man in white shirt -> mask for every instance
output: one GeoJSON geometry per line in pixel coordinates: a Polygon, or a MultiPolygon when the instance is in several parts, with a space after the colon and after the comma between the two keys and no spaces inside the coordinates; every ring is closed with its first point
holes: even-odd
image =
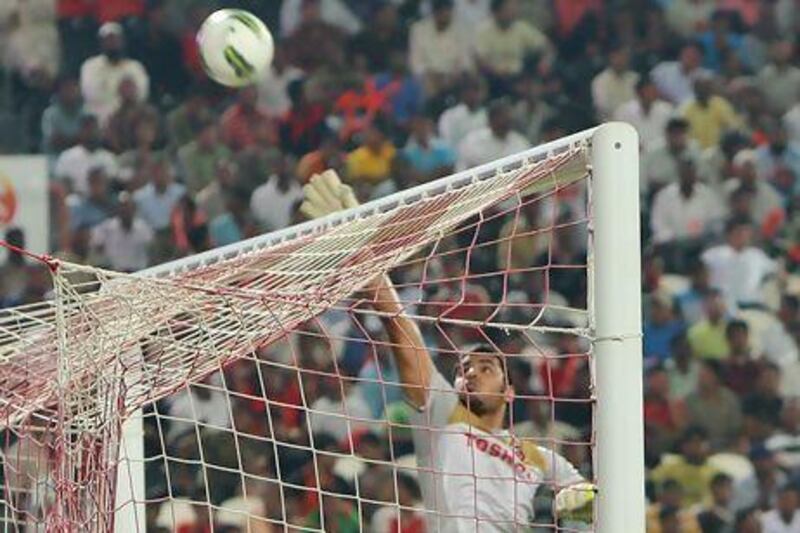
{"type": "Polygon", "coordinates": [[[732,198],[737,191],[743,189],[751,195],[750,206],[750,215],[757,226],[762,227],[774,220],[780,222],[784,220],[785,216],[782,198],[778,192],[768,183],[764,179],[760,179],[757,171],[758,159],[757,153],[750,149],[745,149],[736,154],[733,160],[733,166],[737,176],[733,179],[729,179],[723,184],[723,188],[728,198],[732,198]]]}
{"type": "Polygon", "coordinates": [[[642,151],[646,152],[653,149],[664,137],[664,133],[668,122],[674,113],[674,106],[658,97],[658,89],[649,77],[645,77],[636,82],[636,97],[624,103],[617,108],[613,116],[614,120],[626,122],[634,126],[639,135],[642,151]]]}
{"type": "MultiPolygon", "coordinates": [[[[594,490],[565,458],[530,441],[518,438],[512,428],[505,429],[506,410],[515,393],[508,379],[504,355],[491,345],[476,345],[460,348],[455,385],[451,385],[435,368],[416,323],[408,317],[388,275],[375,279],[366,292],[373,306],[380,314],[387,333],[406,399],[416,410],[411,419],[420,486],[426,507],[429,530],[458,533],[479,531],[500,532],[530,526],[535,519],[533,502],[536,491],[544,484],[556,488],[555,511],[560,515],[584,508],[594,499],[594,490]]],[[[351,190],[342,185],[334,172],[313,177],[302,211],[313,218],[357,204],[351,190]]]]}
{"type": "Polygon", "coordinates": [[[792,64],[795,46],[793,40],[781,40],[774,43],[772,47],[772,55],[773,61],[764,67],[758,74],[758,85],[764,96],[768,109],[774,114],[783,115],[795,104],[800,96],[800,69],[792,64]]]}
{"type": "Polygon", "coordinates": [[[97,119],[91,115],[83,115],[80,120],[78,136],[78,144],[62,152],[56,161],[53,172],[56,179],[64,182],[71,191],[87,196],[89,191],[88,178],[91,169],[99,167],[103,169],[108,177],[112,179],[116,178],[118,173],[118,166],[116,158],[111,152],[103,148],[100,141],[101,137],[97,119]]]}
{"type": "Polygon", "coordinates": [[[94,228],[90,238],[90,246],[101,256],[105,258],[105,262],[111,269],[122,272],[134,272],[146,268],[149,263],[149,247],[154,237],[152,229],[140,218],[136,216],[136,207],[130,195],[126,192],[120,194],[118,206],[118,215],[105,221],[94,228]]]}
{"type": "Polygon", "coordinates": [[[485,94],[485,87],[480,79],[471,76],[464,79],[461,83],[460,95],[462,99],[460,103],[444,111],[440,116],[438,125],[439,135],[449,146],[458,147],[463,139],[471,132],[485,127],[489,124],[486,109],[483,105],[485,94]]]}
{"type": "Polygon", "coordinates": [[[151,228],[157,232],[167,229],[170,224],[170,218],[174,207],[177,203],[186,193],[186,189],[184,185],[175,182],[172,166],[168,160],[160,158],[147,165],[147,172],[150,176],[151,180],[148,184],[133,193],[133,197],[138,212],[142,218],[151,228]]]}
{"type": "Polygon", "coordinates": [[[778,501],[775,509],[762,513],[760,520],[763,533],[797,533],[800,529],[800,493],[798,493],[798,488],[788,483],[779,491],[778,501]]]}
{"type": "Polygon", "coordinates": [[[655,142],[653,147],[644,154],[642,160],[643,171],[641,176],[643,194],[650,194],[662,187],[676,181],[678,176],[678,160],[685,156],[698,157],[700,153],[699,147],[688,135],[688,123],[684,118],[675,117],[668,120],[663,139],[655,142]]]}
{"type": "Polygon", "coordinates": [[[609,51],[609,65],[593,79],[591,86],[593,104],[599,121],[607,121],[621,104],[634,98],[636,85],[639,78],[637,73],[629,69],[630,54],[628,48],[622,45],[618,44],[609,51]]]}
{"type": "Polygon", "coordinates": [[[472,47],[467,35],[468,29],[457,25],[453,20],[453,0],[432,0],[432,14],[416,22],[411,27],[409,41],[410,64],[412,72],[422,80],[428,94],[433,95],[453,87],[461,75],[473,69],[472,47]]]}
{"type": "Polygon", "coordinates": [[[703,52],[698,43],[690,42],[682,47],[678,61],[668,61],[662,62],[655,66],[651,72],[651,76],[662,97],[677,106],[682,104],[694,97],[694,81],[701,75],[711,76],[710,72],[701,67],[703,52]]]}
{"type": "Polygon", "coordinates": [[[81,67],[80,76],[80,84],[86,110],[96,115],[103,126],[119,104],[119,93],[118,88],[121,81],[126,78],[131,78],[136,85],[138,98],[142,101],[146,101],[149,95],[149,77],[143,65],[138,61],[125,57],[125,44],[122,26],[114,22],[102,24],[99,33],[102,53],[86,60],[81,67]]]}
{"type": "Polygon", "coordinates": [[[709,271],[710,284],[723,292],[731,305],[741,307],[763,306],[762,285],[768,277],[776,274],[778,270],[776,263],[759,248],[751,245],[754,230],[750,219],[739,217],[729,220],[726,226],[726,243],[709,248],[701,256],[709,271]]]}
{"type": "MultiPolygon", "coordinates": [[[[361,30],[362,24],[358,17],[351,12],[346,3],[341,0],[321,0],[320,8],[322,20],[331,25],[340,29],[349,35],[355,35],[361,30]]],[[[284,0],[281,6],[280,17],[280,22],[281,32],[284,37],[288,37],[292,35],[300,24],[302,7],[304,0],[284,0]]]]}
{"type": "Polygon", "coordinates": [[[456,170],[460,171],[518,153],[530,148],[530,144],[526,138],[512,129],[511,106],[504,100],[498,100],[491,105],[488,112],[489,127],[474,131],[465,137],[459,146],[456,170]]]}
{"type": "Polygon", "coordinates": [[[250,199],[250,209],[253,215],[265,232],[278,230],[287,227],[291,224],[297,206],[303,197],[303,188],[292,173],[283,168],[279,168],[276,173],[270,176],[267,181],[254,190],[250,199]]]}
{"type": "Polygon", "coordinates": [[[651,227],[653,234],[653,239],[671,270],[682,270],[687,258],[700,250],[704,239],[718,230],[724,215],[724,208],[715,192],[704,184],[697,181],[695,163],[691,157],[683,157],[678,164],[679,181],[666,186],[655,195],[651,215],[651,227]]]}

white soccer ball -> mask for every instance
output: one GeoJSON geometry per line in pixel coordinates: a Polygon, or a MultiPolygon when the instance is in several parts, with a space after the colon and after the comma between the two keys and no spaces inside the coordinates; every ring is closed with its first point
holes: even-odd
{"type": "Polygon", "coordinates": [[[196,36],[204,68],[209,77],[225,86],[240,87],[255,83],[272,61],[274,53],[274,42],[271,33],[261,20],[247,11],[235,9],[222,9],[211,14],[204,22],[196,36]]]}

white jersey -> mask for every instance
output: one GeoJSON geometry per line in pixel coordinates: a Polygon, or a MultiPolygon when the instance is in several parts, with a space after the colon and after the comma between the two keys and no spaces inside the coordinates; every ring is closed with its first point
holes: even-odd
{"type": "Polygon", "coordinates": [[[513,531],[534,521],[534,495],[541,484],[559,488],[583,481],[576,469],[565,459],[556,453],[526,440],[515,439],[507,430],[488,432],[478,428],[479,420],[460,403],[456,390],[433,368],[427,404],[412,415],[413,435],[419,471],[418,475],[426,510],[429,532],[439,531],[448,533],[513,531]]]}

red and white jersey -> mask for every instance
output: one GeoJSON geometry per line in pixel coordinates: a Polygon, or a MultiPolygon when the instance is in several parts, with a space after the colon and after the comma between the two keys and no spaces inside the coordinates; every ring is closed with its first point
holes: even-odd
{"type": "Polygon", "coordinates": [[[456,390],[433,368],[427,404],[412,416],[414,442],[419,470],[418,475],[426,510],[429,530],[449,533],[513,531],[534,521],[534,497],[540,485],[546,484],[556,489],[584,481],[576,469],[563,457],[528,440],[516,439],[507,429],[491,432],[480,429],[480,420],[460,403],[456,390]]]}

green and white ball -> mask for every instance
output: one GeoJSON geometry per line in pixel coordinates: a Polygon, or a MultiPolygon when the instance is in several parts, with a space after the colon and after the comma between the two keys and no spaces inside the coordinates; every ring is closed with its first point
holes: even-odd
{"type": "Polygon", "coordinates": [[[274,42],[271,33],[261,20],[247,11],[235,9],[222,9],[211,14],[204,22],[196,36],[204,68],[209,77],[225,86],[238,87],[246,86],[256,82],[272,61],[274,54],[274,42]]]}

